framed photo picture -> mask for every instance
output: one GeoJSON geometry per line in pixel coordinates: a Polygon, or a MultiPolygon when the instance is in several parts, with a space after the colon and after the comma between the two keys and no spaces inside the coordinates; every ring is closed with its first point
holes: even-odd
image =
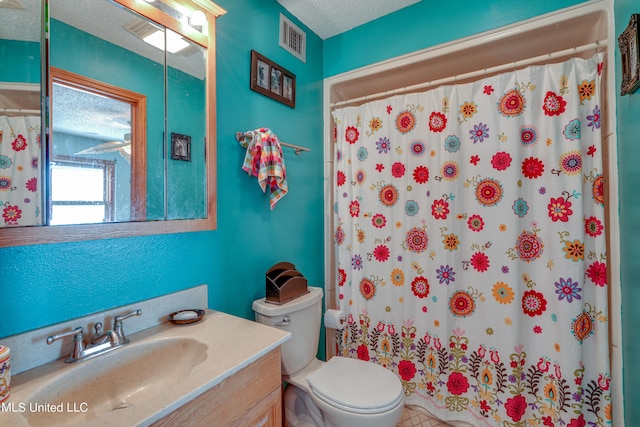
{"type": "Polygon", "coordinates": [[[270,86],[270,78],[271,70],[269,64],[261,60],[257,60],[257,76],[256,81],[258,86],[267,90],[269,90],[270,86]]]}
{"type": "Polygon", "coordinates": [[[618,38],[618,43],[621,54],[622,72],[621,95],[631,94],[637,90],[640,86],[640,70],[638,24],[640,14],[632,14],[628,26],[618,38]]]}
{"type": "Polygon", "coordinates": [[[252,49],[251,54],[251,74],[250,89],[284,104],[295,109],[296,87],[296,83],[295,75],[252,49]]]}
{"type": "Polygon", "coordinates": [[[171,133],[171,158],[175,160],[191,161],[191,136],[185,135],[175,133],[171,133]]]}

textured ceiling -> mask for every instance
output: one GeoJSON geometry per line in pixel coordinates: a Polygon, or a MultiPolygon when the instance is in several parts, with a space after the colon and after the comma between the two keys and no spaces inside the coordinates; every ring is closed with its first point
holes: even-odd
{"type": "Polygon", "coordinates": [[[0,39],[31,41],[38,41],[40,38],[40,23],[41,19],[40,0],[0,0],[0,39]]]}
{"type": "Polygon", "coordinates": [[[418,2],[422,0],[278,0],[289,12],[295,16],[321,38],[325,39],[341,33],[418,2]]]}

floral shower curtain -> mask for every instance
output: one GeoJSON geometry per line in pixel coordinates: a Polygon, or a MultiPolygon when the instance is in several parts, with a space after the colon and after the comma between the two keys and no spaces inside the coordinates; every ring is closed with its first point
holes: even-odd
{"type": "Polygon", "coordinates": [[[40,174],[40,116],[19,116],[13,117],[0,114],[0,228],[10,226],[38,225],[42,223],[40,212],[40,194],[38,186],[38,178],[40,174]]]}
{"type": "Polygon", "coordinates": [[[530,67],[470,83],[436,88],[427,92],[402,95],[334,111],[336,133],[334,230],[338,282],[337,303],[348,315],[348,326],[337,335],[340,354],[380,364],[399,374],[408,404],[419,405],[444,420],[462,420],[477,426],[603,426],[611,423],[605,222],[600,97],[601,54],[588,59],[574,58],[564,63],[530,67]]]}

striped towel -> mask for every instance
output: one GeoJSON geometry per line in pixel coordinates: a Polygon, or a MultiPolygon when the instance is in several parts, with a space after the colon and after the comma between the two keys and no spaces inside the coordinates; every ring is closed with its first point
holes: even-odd
{"type": "Polygon", "coordinates": [[[263,192],[269,189],[269,196],[270,208],[273,210],[278,201],[287,193],[288,189],[285,164],[281,146],[278,137],[268,128],[260,128],[247,133],[251,135],[250,140],[242,141],[246,144],[247,149],[242,169],[250,175],[258,177],[258,182],[263,192]]]}

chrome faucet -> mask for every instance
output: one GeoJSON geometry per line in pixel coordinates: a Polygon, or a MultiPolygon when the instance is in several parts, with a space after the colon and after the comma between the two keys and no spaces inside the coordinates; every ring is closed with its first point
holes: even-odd
{"type": "Polygon", "coordinates": [[[94,346],[102,344],[108,341],[112,347],[119,345],[119,339],[117,335],[113,330],[109,330],[103,333],[103,325],[101,322],[97,322],[94,326],[94,333],[90,340],[90,344],[94,346]]]}
{"type": "Polygon", "coordinates": [[[74,345],[71,354],[64,362],[70,363],[91,358],[96,356],[113,350],[129,342],[124,333],[122,326],[123,320],[135,316],[140,316],[143,312],[138,309],[115,317],[113,330],[102,331],[103,326],[101,322],[97,322],[94,326],[95,332],[90,341],[85,347],[83,327],[78,327],[70,331],[62,332],[53,336],[49,336],[46,340],[47,344],[51,344],[57,340],[63,338],[73,335],[74,339],[74,345]]]}

